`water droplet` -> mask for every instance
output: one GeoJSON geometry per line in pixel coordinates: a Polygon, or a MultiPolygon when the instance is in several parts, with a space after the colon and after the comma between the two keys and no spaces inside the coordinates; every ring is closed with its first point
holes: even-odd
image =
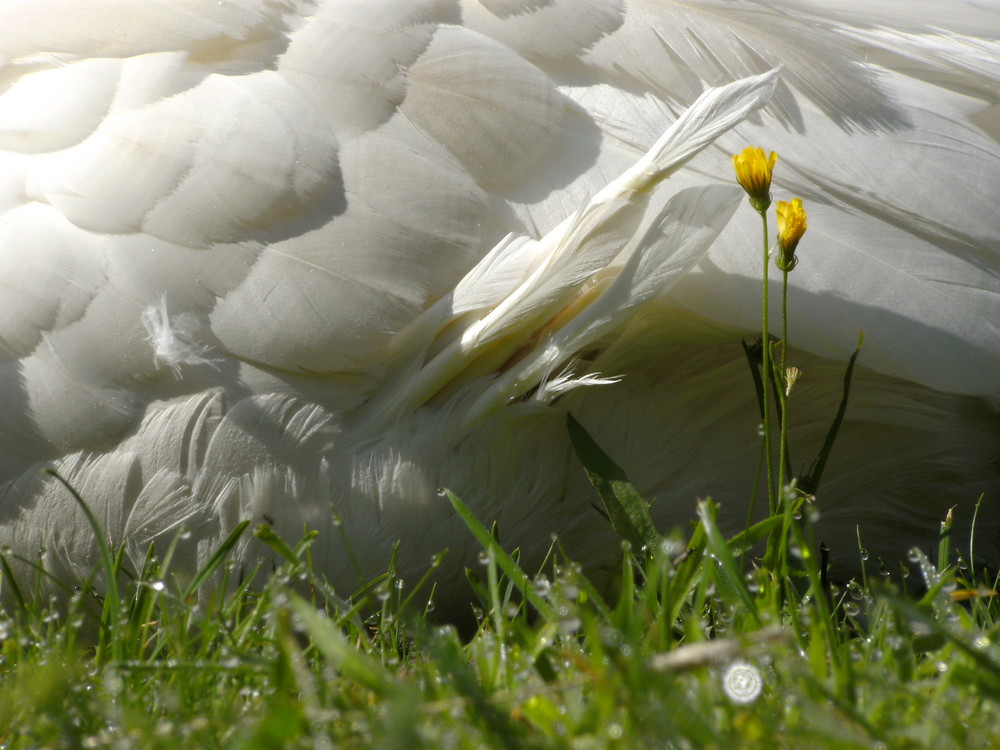
{"type": "Polygon", "coordinates": [[[662,555],[668,558],[673,558],[680,554],[684,551],[684,545],[676,540],[674,539],[666,538],[660,541],[659,550],[662,555]]]}
{"type": "Polygon", "coordinates": [[[723,689],[732,702],[739,704],[749,704],[756,700],[762,691],[763,681],[760,671],[754,666],[746,662],[738,661],[730,665],[723,676],[722,681],[723,689]]]}
{"type": "Polygon", "coordinates": [[[612,647],[616,647],[620,645],[625,637],[619,629],[612,627],[602,627],[600,633],[601,641],[607,646],[612,647]]]}
{"type": "Polygon", "coordinates": [[[542,597],[546,597],[550,594],[552,586],[550,581],[546,578],[540,575],[534,582],[533,586],[536,593],[537,594],[542,597]]]}
{"type": "Polygon", "coordinates": [[[558,622],[559,629],[564,633],[570,635],[577,632],[580,628],[582,623],[579,617],[565,617],[558,622]]]}
{"type": "Polygon", "coordinates": [[[862,548],[859,550],[859,554],[862,561],[867,561],[869,556],[869,554],[866,548],[862,548]]]}

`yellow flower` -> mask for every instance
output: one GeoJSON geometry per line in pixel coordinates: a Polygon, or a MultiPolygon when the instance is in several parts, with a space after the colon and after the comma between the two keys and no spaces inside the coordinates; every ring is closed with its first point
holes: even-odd
{"type": "Polygon", "coordinates": [[[794,198],[791,202],[779,201],[776,208],[778,231],[777,237],[779,252],[776,262],[778,268],[784,271],[791,271],[797,263],[797,259],[794,254],[796,247],[807,228],[807,217],[802,204],[802,199],[794,198]]]}
{"type": "Polygon", "coordinates": [[[773,169],[778,158],[776,152],[772,152],[766,157],[762,148],[748,147],[740,154],[734,154],[732,158],[738,182],[748,194],[751,205],[759,212],[764,212],[771,204],[770,187],[773,169]]]}

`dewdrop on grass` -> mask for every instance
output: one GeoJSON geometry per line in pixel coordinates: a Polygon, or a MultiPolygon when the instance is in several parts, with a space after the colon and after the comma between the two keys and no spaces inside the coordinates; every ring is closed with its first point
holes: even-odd
{"type": "Polygon", "coordinates": [[[756,667],[746,662],[736,661],[729,666],[723,676],[722,681],[723,689],[729,699],[737,704],[748,704],[754,702],[760,695],[763,685],[762,675],[756,667]]]}

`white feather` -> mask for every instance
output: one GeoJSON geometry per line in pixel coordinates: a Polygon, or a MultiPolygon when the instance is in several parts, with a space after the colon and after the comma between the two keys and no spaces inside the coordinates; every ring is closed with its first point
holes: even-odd
{"type": "Polygon", "coordinates": [[[165,295],[157,305],[150,305],[141,313],[141,320],[147,331],[154,351],[154,360],[158,366],[162,364],[170,367],[176,377],[181,378],[181,365],[199,365],[212,364],[211,359],[204,357],[209,347],[196,341],[197,321],[188,313],[184,313],[172,320],[169,315],[165,295]]]}
{"type": "MultiPolygon", "coordinates": [[[[866,341],[848,415],[819,499],[823,533],[846,572],[858,522],[870,553],[890,557],[934,538],[936,523],[953,504],[962,525],[983,492],[975,547],[987,562],[1000,563],[1000,248],[1000,16],[989,4],[948,0],[822,3],[817,0],[340,0],[324,4],[299,0],[7,0],[0,13],[0,540],[68,582],[88,575],[99,558],[92,534],[65,489],[42,472],[53,467],[74,484],[135,562],[186,528],[182,557],[195,569],[242,518],[267,519],[287,538],[318,528],[314,562],[343,591],[383,569],[397,539],[400,571],[419,576],[431,554],[448,545],[454,565],[441,573],[439,599],[462,600],[461,562],[474,558],[476,546],[436,489],[450,486],[533,564],[554,533],[595,568],[617,550],[564,434],[566,410],[578,417],[651,496],[660,525],[685,521],[697,496],[714,495],[731,529],[742,527],[758,454],[757,411],[739,342],[760,326],[760,226],[734,183],[729,155],[753,144],[779,151],[774,197],[803,197],[810,217],[789,292],[794,363],[805,372],[793,395],[793,456],[804,463],[817,448],[836,406],[844,362],[862,328],[866,341]]],[[[267,552],[247,541],[234,554],[247,567],[267,552]]]]}

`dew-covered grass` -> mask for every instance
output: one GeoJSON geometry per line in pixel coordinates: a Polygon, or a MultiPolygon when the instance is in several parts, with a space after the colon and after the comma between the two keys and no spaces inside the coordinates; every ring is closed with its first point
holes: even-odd
{"type": "Polygon", "coordinates": [[[787,511],[728,541],[716,526],[714,504],[705,501],[693,527],[657,537],[653,546],[624,543],[614,593],[597,590],[578,564],[561,556],[557,545],[543,570],[523,570],[512,552],[455,497],[452,501],[484,548],[479,567],[469,572],[469,596],[479,627],[463,635],[429,611],[430,586],[401,587],[390,559],[385,576],[357,595],[340,597],[309,569],[310,536],[291,548],[264,527],[255,531],[286,560],[278,571],[239,582],[225,581],[227,544],[205,574],[181,587],[153,557],[132,578],[109,547],[103,574],[119,580],[119,598],[79,589],[59,607],[40,604],[6,575],[3,582],[10,605],[0,621],[0,747],[226,747],[521,748],[754,747],[963,748],[996,746],[1000,693],[1000,652],[993,578],[959,564],[961,543],[944,532],[939,550],[912,550],[907,579],[876,569],[842,586],[827,582],[811,529],[818,511],[809,498],[787,496],[787,511]],[[747,543],[776,537],[780,569],[741,563],[747,543]]]}

